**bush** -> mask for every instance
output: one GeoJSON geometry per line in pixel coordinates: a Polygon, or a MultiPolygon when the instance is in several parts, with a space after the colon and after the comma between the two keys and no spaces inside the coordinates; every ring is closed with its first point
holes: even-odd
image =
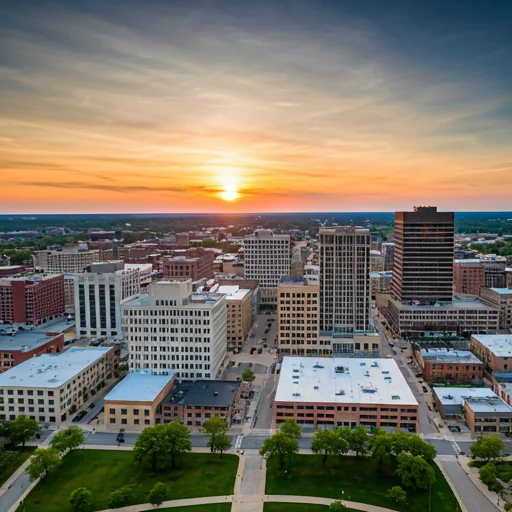
{"type": "Polygon", "coordinates": [[[387,493],[387,497],[396,503],[406,505],[407,503],[407,495],[406,491],[399,486],[394,486],[389,489],[387,493]]]}
{"type": "Polygon", "coordinates": [[[166,485],[158,481],[151,490],[148,497],[148,501],[154,506],[158,506],[168,499],[168,491],[166,485]]]}
{"type": "Polygon", "coordinates": [[[133,498],[133,489],[129,486],[125,486],[121,488],[114,491],[109,495],[108,502],[109,508],[119,508],[130,504],[130,502],[133,498]]]}

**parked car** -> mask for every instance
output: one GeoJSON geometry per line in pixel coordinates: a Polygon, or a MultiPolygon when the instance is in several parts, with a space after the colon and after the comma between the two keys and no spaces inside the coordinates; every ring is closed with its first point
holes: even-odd
{"type": "Polygon", "coordinates": [[[429,392],[428,388],[424,385],[423,384],[422,389],[424,393],[428,393],[429,392]]]}
{"type": "Polygon", "coordinates": [[[268,334],[270,330],[268,327],[267,330],[266,328],[264,332],[266,333],[264,334],[268,334]]]}
{"type": "Polygon", "coordinates": [[[83,417],[87,414],[87,411],[81,411],[73,418],[72,422],[77,422],[81,421],[83,417]]]}

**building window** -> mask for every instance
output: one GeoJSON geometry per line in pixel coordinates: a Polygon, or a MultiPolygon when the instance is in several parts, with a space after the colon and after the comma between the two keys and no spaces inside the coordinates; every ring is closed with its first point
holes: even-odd
{"type": "Polygon", "coordinates": [[[121,421],[123,425],[126,425],[127,423],[127,419],[125,418],[124,417],[121,421]]]}
{"type": "Polygon", "coordinates": [[[121,409],[121,415],[127,415],[127,409],[121,409]]]}
{"type": "Polygon", "coordinates": [[[111,408],[110,410],[110,414],[115,414],[115,409],[111,408]]]}

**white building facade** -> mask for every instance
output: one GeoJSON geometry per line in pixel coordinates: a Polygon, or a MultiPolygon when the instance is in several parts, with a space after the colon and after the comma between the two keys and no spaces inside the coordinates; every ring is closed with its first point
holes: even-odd
{"type": "Polygon", "coordinates": [[[122,305],[124,335],[128,343],[130,369],[139,370],[149,370],[161,374],[175,373],[178,378],[187,380],[204,379],[215,379],[227,354],[227,317],[226,296],[218,293],[193,293],[191,279],[170,278],[156,282],[150,288],[149,292],[122,305]]]}
{"type": "Polygon", "coordinates": [[[77,335],[84,337],[106,337],[116,339],[123,339],[121,311],[121,304],[125,301],[140,295],[140,278],[138,269],[125,270],[123,261],[97,263],[90,266],[88,272],[75,274],[75,310],[77,335]]]}
{"type": "Polygon", "coordinates": [[[291,270],[290,239],[290,235],[276,235],[270,230],[265,229],[255,230],[254,235],[248,236],[244,239],[244,278],[250,280],[258,280],[260,289],[260,307],[277,308],[277,288],[282,277],[286,275],[290,275],[291,270]]]}

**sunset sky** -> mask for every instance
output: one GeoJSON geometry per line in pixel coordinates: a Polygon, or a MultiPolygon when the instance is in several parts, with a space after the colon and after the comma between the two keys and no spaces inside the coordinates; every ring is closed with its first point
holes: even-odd
{"type": "Polygon", "coordinates": [[[512,1],[445,0],[441,1],[345,0],[276,1],[170,0],[38,1],[20,0],[2,3],[0,25],[0,213],[296,211],[388,211],[411,208],[415,204],[434,204],[445,210],[512,210],[512,1]]]}

